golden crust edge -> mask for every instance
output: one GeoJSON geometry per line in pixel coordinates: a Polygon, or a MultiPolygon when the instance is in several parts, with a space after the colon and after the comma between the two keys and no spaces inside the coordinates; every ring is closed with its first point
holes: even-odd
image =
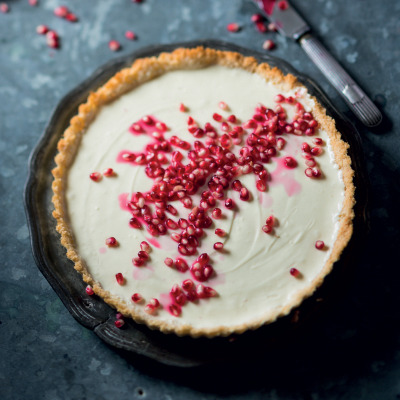
{"type": "Polygon", "coordinates": [[[189,325],[177,326],[138,312],[126,303],[102,288],[100,284],[93,279],[77,252],[66,209],[64,194],[65,183],[68,169],[72,162],[81,138],[88,126],[102,106],[138,86],[166,72],[184,68],[195,69],[217,64],[231,68],[241,68],[257,74],[281,86],[284,91],[296,87],[303,87],[293,75],[285,75],[276,67],[272,68],[266,63],[260,64],[252,57],[246,57],[238,53],[199,47],[192,49],[181,48],[169,53],[163,53],[158,56],[136,60],[131,66],[120,71],[95,92],[90,94],[86,103],[79,106],[78,114],[71,119],[70,124],[57,146],[58,153],[55,158],[56,166],[52,171],[54,178],[52,185],[53,193],[52,199],[54,207],[53,215],[57,222],[56,230],[61,234],[61,243],[67,250],[66,255],[74,264],[74,268],[82,275],[83,281],[92,286],[95,294],[103,298],[105,302],[118,310],[124,315],[133,318],[136,322],[145,324],[152,329],[158,329],[165,333],[174,333],[180,336],[189,335],[195,337],[205,336],[209,338],[242,333],[276,321],[280,317],[287,315],[315,292],[330,272],[352,236],[354,213],[353,209],[355,202],[354,198],[353,171],[351,167],[351,160],[347,153],[348,144],[342,141],[333,119],[326,115],[324,108],[312,97],[315,103],[313,113],[323,129],[328,133],[335,156],[336,162],[341,170],[345,187],[345,193],[337,239],[328,260],[320,273],[313,281],[311,285],[300,292],[294,300],[271,316],[257,319],[234,327],[218,326],[210,329],[194,328],[189,325]]]}

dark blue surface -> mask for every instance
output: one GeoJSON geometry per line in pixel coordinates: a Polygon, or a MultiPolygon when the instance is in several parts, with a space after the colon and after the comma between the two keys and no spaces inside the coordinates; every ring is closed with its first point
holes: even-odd
{"type": "Polygon", "coordinates": [[[137,357],[129,358],[108,347],[95,335],[72,318],[36,267],[31,254],[28,231],[22,203],[22,193],[27,171],[27,158],[43,131],[53,109],[63,96],[87,77],[100,65],[117,55],[107,48],[108,39],[114,38],[121,41],[124,49],[118,54],[127,54],[145,45],[209,38],[224,39],[259,51],[265,38],[273,38],[278,46],[272,54],[284,59],[319,83],[337,107],[352,118],[346,106],[296,44],[273,34],[260,35],[253,27],[249,17],[256,9],[249,0],[148,0],[139,5],[126,0],[104,1],[64,1],[81,19],[74,25],[53,16],[52,9],[63,3],[53,0],[42,0],[37,8],[31,7],[26,0],[9,1],[10,14],[0,14],[0,243],[2,259],[0,277],[0,399],[83,399],[87,398],[212,399],[395,399],[400,397],[400,336],[397,330],[400,320],[400,271],[398,263],[400,174],[399,104],[400,56],[400,4],[397,0],[377,1],[315,0],[293,1],[329,49],[380,106],[386,117],[385,124],[374,132],[358,125],[363,141],[363,148],[371,183],[371,231],[362,256],[355,261],[356,277],[342,299],[314,323],[312,333],[289,344],[286,351],[252,364],[240,364],[193,371],[162,368],[137,357]],[[44,37],[35,34],[36,25],[47,24],[58,31],[63,39],[60,51],[46,48],[44,37]],[[228,22],[239,22],[243,28],[236,35],[225,31],[228,22]],[[133,29],[139,37],[134,43],[124,39],[124,31],[133,29]]]}

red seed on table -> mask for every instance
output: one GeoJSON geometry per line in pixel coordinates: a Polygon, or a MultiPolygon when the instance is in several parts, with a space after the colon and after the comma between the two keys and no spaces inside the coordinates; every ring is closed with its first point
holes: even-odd
{"type": "Polygon", "coordinates": [[[171,267],[173,267],[174,263],[172,258],[166,257],[168,258],[165,258],[164,262],[166,266],[171,267]]]}
{"type": "Polygon", "coordinates": [[[216,230],[215,228],[215,234],[220,237],[224,237],[226,236],[226,232],[222,229],[221,228],[217,228],[216,230]]]}
{"type": "Polygon", "coordinates": [[[9,6],[5,3],[0,3],[0,12],[3,13],[8,13],[10,9],[9,10],[9,6]]]}
{"type": "Polygon", "coordinates": [[[151,251],[151,247],[150,246],[146,241],[142,241],[140,244],[140,247],[142,251],[149,253],[151,251]]]}
{"type": "Polygon", "coordinates": [[[286,0],[282,0],[278,2],[278,8],[283,11],[288,9],[289,6],[287,1],[286,0]]]}
{"type": "Polygon", "coordinates": [[[274,42],[272,40],[268,39],[264,41],[263,46],[262,46],[264,50],[271,50],[275,48],[276,46],[274,42]]]}
{"type": "Polygon", "coordinates": [[[37,33],[42,35],[46,34],[49,30],[49,28],[45,25],[38,25],[36,29],[36,31],[37,33]]]}
{"type": "Polygon", "coordinates": [[[28,0],[29,5],[33,6],[37,6],[38,4],[38,0],[28,0]]]}
{"type": "Polygon", "coordinates": [[[316,249],[320,250],[324,249],[325,244],[324,243],[322,240],[317,240],[315,244],[316,249]]]}
{"type": "Polygon", "coordinates": [[[223,101],[220,101],[218,105],[220,109],[225,110],[225,111],[229,110],[229,108],[227,104],[223,101]]]}
{"type": "Polygon", "coordinates": [[[118,245],[118,244],[117,240],[113,237],[110,237],[106,239],[105,244],[109,247],[117,247],[118,245]]]}
{"type": "Polygon", "coordinates": [[[232,33],[238,32],[241,28],[239,24],[237,23],[232,23],[228,24],[226,28],[229,32],[234,32],[232,33]]]}
{"type": "Polygon", "coordinates": [[[116,319],[114,323],[117,328],[121,328],[123,327],[125,323],[124,320],[120,319],[116,319]]]}
{"type": "Polygon", "coordinates": [[[286,167],[292,169],[296,167],[297,165],[297,163],[295,159],[291,157],[285,157],[284,159],[284,163],[286,167]]]}
{"type": "Polygon", "coordinates": [[[222,250],[224,245],[223,244],[222,242],[218,242],[214,243],[213,247],[214,249],[220,251],[218,250],[222,250]]]}
{"type": "Polygon", "coordinates": [[[136,36],[134,32],[129,30],[125,32],[125,37],[129,40],[135,40],[136,38],[136,36]]]}
{"type": "Polygon", "coordinates": [[[263,232],[267,233],[267,234],[271,233],[273,229],[271,225],[264,225],[262,228],[263,232]]]}
{"type": "Polygon", "coordinates": [[[64,18],[66,17],[69,12],[69,9],[65,6],[60,6],[54,9],[54,13],[57,17],[64,18]]]}
{"type": "Polygon", "coordinates": [[[101,173],[97,172],[94,172],[90,174],[90,179],[91,179],[96,182],[99,182],[100,181],[102,177],[101,173]]]}
{"type": "Polygon", "coordinates": [[[290,274],[295,277],[297,278],[301,276],[301,274],[299,270],[295,268],[291,268],[290,270],[290,274]]]}
{"type": "Polygon", "coordinates": [[[108,168],[103,171],[103,175],[107,177],[111,177],[115,175],[114,170],[112,168],[108,168]]]}
{"type": "Polygon", "coordinates": [[[88,285],[85,290],[86,290],[86,293],[91,296],[92,295],[94,294],[93,288],[89,285],[88,285]]]}
{"type": "Polygon", "coordinates": [[[143,299],[143,297],[138,293],[134,293],[131,298],[133,302],[138,303],[142,301],[143,299]]]}
{"type": "Polygon", "coordinates": [[[123,285],[125,281],[124,277],[123,277],[122,273],[118,273],[116,275],[115,274],[116,280],[119,285],[123,285]]]}
{"type": "Polygon", "coordinates": [[[110,40],[108,45],[110,49],[110,50],[114,51],[118,51],[122,48],[121,47],[120,43],[116,40],[110,40]]]}
{"type": "Polygon", "coordinates": [[[78,17],[73,13],[69,12],[65,17],[66,20],[70,22],[76,22],[78,21],[78,17]]]}
{"type": "Polygon", "coordinates": [[[251,17],[251,21],[255,23],[258,22],[260,22],[264,20],[264,17],[260,14],[253,14],[251,17]]]}

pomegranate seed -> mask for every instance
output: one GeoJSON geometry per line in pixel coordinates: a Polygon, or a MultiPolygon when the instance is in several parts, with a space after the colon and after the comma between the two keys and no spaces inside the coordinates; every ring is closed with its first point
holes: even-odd
{"type": "Polygon", "coordinates": [[[57,17],[64,18],[66,17],[69,12],[68,8],[65,6],[60,6],[56,8],[55,7],[54,13],[57,17]]]}
{"type": "Polygon", "coordinates": [[[241,28],[239,24],[235,23],[231,23],[227,25],[226,28],[229,32],[234,32],[232,33],[238,32],[241,28]]]}
{"type": "Polygon", "coordinates": [[[134,303],[138,303],[142,301],[143,299],[143,297],[138,293],[134,293],[131,298],[134,303]]]}
{"type": "Polygon", "coordinates": [[[307,166],[312,168],[316,166],[317,165],[316,161],[312,158],[308,159],[305,162],[305,163],[307,166]]]}
{"type": "Polygon", "coordinates": [[[155,308],[158,308],[160,305],[159,301],[157,300],[159,299],[153,298],[149,301],[149,305],[150,305],[155,308]]]}
{"type": "Polygon", "coordinates": [[[172,304],[168,306],[168,308],[170,312],[173,316],[177,317],[181,315],[182,310],[180,306],[176,304],[172,304]]]}
{"type": "Polygon", "coordinates": [[[204,293],[205,297],[210,298],[210,297],[214,297],[218,296],[218,294],[213,288],[209,287],[205,286],[207,287],[204,287],[204,293]]]}
{"type": "Polygon", "coordinates": [[[90,179],[91,179],[96,182],[99,182],[100,181],[102,177],[101,173],[97,172],[94,172],[90,174],[90,179]]]}
{"type": "Polygon", "coordinates": [[[218,105],[220,109],[221,109],[225,111],[229,110],[229,108],[227,104],[225,102],[221,101],[220,101],[218,105]]]}
{"type": "Polygon", "coordinates": [[[224,237],[226,236],[226,232],[222,229],[219,228],[215,229],[215,234],[220,237],[224,237]]]}
{"type": "Polygon", "coordinates": [[[168,204],[166,208],[166,210],[172,214],[173,215],[177,215],[177,211],[172,205],[168,204]]]}
{"type": "Polygon", "coordinates": [[[49,30],[49,28],[45,25],[38,25],[36,29],[36,31],[37,33],[42,35],[46,34],[49,30]]]}
{"type": "Polygon", "coordinates": [[[232,123],[236,123],[237,119],[235,115],[230,115],[227,119],[228,121],[232,123]]]}
{"type": "Polygon", "coordinates": [[[256,182],[256,186],[257,190],[261,191],[262,192],[266,191],[267,187],[265,182],[261,180],[257,180],[256,182]]]}
{"type": "Polygon", "coordinates": [[[240,191],[240,199],[244,201],[248,201],[250,197],[250,194],[246,187],[245,189],[244,186],[240,191]]]}
{"type": "Polygon", "coordinates": [[[215,208],[212,212],[212,216],[214,219],[218,219],[221,218],[222,213],[221,209],[217,208],[215,208]]]}
{"type": "Polygon", "coordinates": [[[103,171],[103,175],[107,177],[113,177],[115,175],[113,170],[112,168],[108,168],[103,171]]]}
{"type": "Polygon", "coordinates": [[[242,188],[242,185],[240,181],[238,180],[234,180],[231,185],[233,190],[240,192],[242,188]]]}
{"type": "Polygon", "coordinates": [[[188,226],[189,225],[187,220],[182,218],[181,217],[178,221],[179,227],[182,229],[186,229],[188,226]]]}
{"type": "Polygon", "coordinates": [[[258,22],[262,22],[264,19],[262,15],[260,14],[253,14],[251,17],[251,21],[255,23],[258,22]]]}
{"type": "Polygon", "coordinates": [[[65,17],[66,20],[70,22],[76,22],[78,21],[78,17],[73,13],[71,13],[69,12],[65,17]]]}
{"type": "Polygon", "coordinates": [[[296,167],[297,165],[297,163],[295,159],[291,157],[285,157],[284,159],[284,163],[286,167],[292,169],[296,167]]]}
{"type": "Polygon", "coordinates": [[[171,219],[167,219],[166,224],[168,228],[174,230],[174,229],[178,229],[178,224],[174,221],[171,219]]]}
{"type": "Polygon", "coordinates": [[[110,40],[108,45],[110,50],[114,51],[118,51],[122,48],[121,47],[120,43],[116,40],[110,40]]]}
{"type": "Polygon", "coordinates": [[[214,243],[213,247],[214,249],[220,251],[218,250],[222,250],[224,245],[223,244],[222,242],[218,242],[214,243]]]}
{"type": "Polygon", "coordinates": [[[134,257],[132,260],[133,265],[137,267],[138,267],[142,266],[145,262],[145,259],[138,257],[134,257]]]}
{"type": "Polygon", "coordinates": [[[322,148],[318,146],[314,146],[316,147],[311,148],[311,154],[315,156],[317,156],[321,155],[323,150],[322,149],[322,148]]]}
{"type": "Polygon", "coordinates": [[[151,250],[151,248],[148,242],[144,241],[143,240],[140,244],[140,246],[141,250],[147,252],[145,253],[149,253],[151,250]]]}
{"type": "Polygon", "coordinates": [[[182,288],[186,291],[190,291],[194,288],[194,284],[192,280],[191,279],[187,279],[182,282],[182,288]]]}
{"type": "Polygon", "coordinates": [[[105,244],[109,247],[117,247],[118,245],[118,244],[117,240],[113,237],[110,237],[106,239],[105,244]]]}
{"type": "Polygon", "coordinates": [[[313,169],[312,167],[312,176],[315,178],[319,178],[322,174],[320,169],[314,167],[313,169]]]}
{"type": "Polygon", "coordinates": [[[177,233],[172,233],[171,235],[171,239],[175,241],[176,242],[180,242],[181,239],[181,235],[177,233]]]}
{"type": "Polygon", "coordinates": [[[181,272],[185,272],[189,269],[188,265],[184,259],[180,258],[176,258],[175,261],[175,266],[177,270],[181,272]]]}
{"type": "Polygon", "coordinates": [[[230,198],[229,198],[225,200],[225,207],[228,209],[230,209],[234,208],[234,203],[232,199],[230,198]]]}
{"type": "Polygon", "coordinates": [[[220,114],[216,113],[213,114],[213,119],[218,122],[220,122],[222,120],[222,116],[220,114]]]}
{"type": "Polygon", "coordinates": [[[133,217],[132,217],[129,222],[130,226],[134,227],[132,228],[140,229],[142,225],[141,224],[139,220],[137,218],[133,217]]]}
{"type": "Polygon", "coordinates": [[[123,327],[125,323],[124,320],[120,319],[116,319],[114,323],[116,327],[120,329],[121,328],[123,327]]]}
{"type": "Polygon", "coordinates": [[[316,240],[315,247],[319,250],[323,250],[325,246],[324,242],[322,240],[318,240],[317,242],[316,240]]]}
{"type": "Polygon", "coordinates": [[[9,6],[5,3],[0,3],[0,12],[3,13],[8,13],[10,9],[9,10],[9,6]]]}
{"type": "Polygon", "coordinates": [[[301,274],[299,270],[295,268],[291,268],[290,270],[290,274],[295,277],[297,278],[300,277],[301,274]]]}
{"type": "Polygon", "coordinates": [[[46,39],[47,45],[51,48],[59,48],[59,38],[56,32],[54,31],[48,31],[46,34],[46,39]]]}
{"type": "Polygon", "coordinates": [[[144,310],[147,314],[151,314],[155,313],[156,309],[155,307],[150,304],[147,304],[144,309],[144,310]]]}
{"type": "Polygon", "coordinates": [[[141,250],[141,251],[138,252],[138,257],[143,260],[145,261],[146,260],[150,257],[149,256],[147,252],[141,250]]]}
{"type": "Polygon", "coordinates": [[[263,21],[258,21],[260,22],[255,22],[255,25],[257,29],[260,33],[264,33],[267,32],[267,28],[264,23],[263,21]]]}
{"type": "Polygon", "coordinates": [[[313,141],[314,144],[319,145],[319,146],[324,144],[323,140],[320,138],[314,138],[313,141]]]}
{"type": "Polygon", "coordinates": [[[275,32],[279,29],[277,29],[277,25],[276,24],[271,22],[272,23],[269,23],[267,27],[269,31],[274,32],[275,32]]]}
{"type": "Polygon", "coordinates": [[[268,234],[272,232],[273,229],[272,226],[268,225],[263,225],[262,229],[263,231],[264,232],[268,234]]]}
{"type": "Polygon", "coordinates": [[[174,264],[173,259],[172,259],[168,257],[166,258],[165,258],[164,262],[166,266],[171,267],[173,267],[174,264]]]}
{"type": "Polygon", "coordinates": [[[277,148],[278,150],[282,150],[284,147],[286,143],[285,139],[281,138],[278,138],[277,141],[277,148]]]}
{"type": "Polygon", "coordinates": [[[303,142],[301,147],[303,152],[308,153],[312,152],[311,151],[311,148],[309,144],[305,142],[303,142]]]}
{"type": "Polygon", "coordinates": [[[308,168],[305,170],[305,174],[306,176],[311,178],[312,176],[313,178],[313,172],[312,168],[308,168]]]}
{"type": "Polygon", "coordinates": [[[268,39],[266,40],[265,40],[262,46],[264,50],[271,50],[275,48],[276,46],[275,44],[272,40],[268,39]]]}
{"type": "Polygon", "coordinates": [[[285,97],[281,94],[277,94],[279,95],[276,95],[274,99],[276,101],[274,102],[281,103],[285,100],[285,97]]]}
{"type": "Polygon", "coordinates": [[[118,273],[116,275],[115,274],[116,280],[119,285],[123,285],[125,282],[125,280],[122,274],[123,273],[118,273]]]}
{"type": "Polygon", "coordinates": [[[200,284],[199,283],[196,287],[196,294],[198,298],[204,298],[206,297],[205,293],[205,289],[204,285],[200,284]]]}
{"type": "Polygon", "coordinates": [[[91,296],[95,293],[94,292],[91,286],[89,285],[88,285],[85,290],[86,290],[86,293],[91,296]]]}
{"type": "Polygon", "coordinates": [[[266,224],[270,226],[274,226],[276,222],[275,217],[272,215],[270,216],[266,219],[266,224]]]}
{"type": "Polygon", "coordinates": [[[136,34],[132,31],[129,30],[125,32],[125,37],[129,40],[135,40],[136,38],[136,34]]]}
{"type": "Polygon", "coordinates": [[[204,265],[208,263],[209,261],[209,257],[207,253],[203,253],[197,258],[196,262],[197,261],[202,265],[204,265]]]}
{"type": "Polygon", "coordinates": [[[187,110],[187,108],[182,102],[179,107],[179,111],[184,112],[188,111],[187,110]]]}
{"type": "Polygon", "coordinates": [[[286,0],[282,0],[278,2],[278,8],[283,11],[288,9],[289,6],[286,0]]]}

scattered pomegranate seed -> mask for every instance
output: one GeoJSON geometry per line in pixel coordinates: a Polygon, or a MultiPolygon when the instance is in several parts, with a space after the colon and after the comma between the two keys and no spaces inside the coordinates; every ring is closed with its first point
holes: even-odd
{"type": "Polygon", "coordinates": [[[265,182],[261,180],[257,180],[256,183],[256,187],[258,191],[265,192],[267,188],[267,186],[265,182]]]}
{"type": "Polygon", "coordinates": [[[49,30],[49,28],[45,25],[38,25],[36,29],[36,31],[37,33],[42,35],[46,34],[49,30]]]}
{"type": "Polygon", "coordinates": [[[264,232],[268,234],[272,232],[273,228],[271,225],[263,225],[262,229],[263,231],[264,232]]]}
{"type": "MultiPolygon", "coordinates": [[[[186,112],[187,110],[187,108],[182,102],[179,107],[179,111],[182,112],[186,112]]],[[[189,118],[191,118],[190,116],[189,118]]]]}
{"type": "Polygon", "coordinates": [[[142,251],[149,253],[151,250],[151,248],[148,242],[144,241],[143,240],[140,244],[140,247],[142,251]]]}
{"type": "Polygon", "coordinates": [[[113,169],[112,168],[108,168],[103,171],[103,175],[107,177],[113,177],[115,174],[113,169]]]}
{"type": "Polygon", "coordinates": [[[266,221],[266,225],[273,226],[275,225],[276,221],[275,217],[272,214],[271,216],[267,217],[266,221]]]}
{"type": "Polygon", "coordinates": [[[147,304],[144,309],[144,311],[148,314],[154,314],[156,310],[156,308],[150,304],[147,304]]]}
{"type": "Polygon", "coordinates": [[[148,260],[149,256],[147,252],[141,250],[141,251],[138,252],[138,256],[140,259],[145,261],[148,260]]]}
{"type": "Polygon", "coordinates": [[[134,303],[138,303],[142,301],[143,299],[143,297],[138,293],[134,293],[131,298],[134,303]]]}
{"type": "Polygon", "coordinates": [[[221,218],[222,213],[221,209],[217,208],[215,208],[212,212],[212,216],[214,219],[218,219],[221,218]]]}
{"type": "Polygon", "coordinates": [[[278,8],[283,11],[288,9],[289,6],[287,1],[286,0],[282,0],[278,2],[278,8]]]}
{"type": "Polygon", "coordinates": [[[319,250],[323,250],[325,246],[325,243],[321,240],[317,240],[315,244],[315,247],[319,250]]]}
{"type": "Polygon", "coordinates": [[[273,41],[269,39],[268,39],[264,41],[263,46],[262,46],[264,50],[271,50],[275,48],[276,46],[274,42],[275,41],[273,41]]]}
{"type": "Polygon", "coordinates": [[[38,4],[38,0],[28,0],[29,5],[33,6],[37,6],[38,4]]]}
{"type": "Polygon", "coordinates": [[[110,237],[106,239],[105,244],[109,247],[117,247],[118,245],[118,244],[117,240],[113,237],[110,237]]]}
{"type": "Polygon", "coordinates": [[[70,22],[76,22],[78,21],[78,17],[73,13],[69,12],[65,17],[66,20],[70,22]]]}
{"type": "Polygon", "coordinates": [[[229,32],[233,32],[234,33],[240,31],[241,28],[239,24],[237,23],[231,23],[227,25],[226,28],[229,32]]]}
{"type": "Polygon", "coordinates": [[[220,114],[216,113],[213,114],[213,119],[218,122],[220,122],[222,120],[222,116],[220,114]]]}
{"type": "Polygon", "coordinates": [[[240,191],[240,196],[239,196],[241,200],[246,201],[248,201],[250,197],[250,193],[249,193],[248,189],[243,187],[240,191]]]}
{"type": "Polygon", "coordinates": [[[180,316],[182,312],[182,310],[180,306],[176,304],[170,304],[168,308],[170,312],[170,313],[176,317],[180,316]]]}
{"type": "Polygon", "coordinates": [[[281,94],[277,94],[279,95],[276,95],[274,99],[276,101],[274,102],[281,103],[285,100],[285,97],[281,94]]]}
{"type": "Polygon", "coordinates": [[[277,25],[274,23],[272,22],[268,24],[267,29],[272,32],[275,32],[279,29],[277,29],[277,25]]]}
{"type": "Polygon", "coordinates": [[[137,3],[138,3],[138,4],[143,2],[143,0],[132,0],[132,2],[137,3]]]}
{"type": "Polygon", "coordinates": [[[140,222],[137,218],[133,217],[132,217],[129,222],[130,226],[134,227],[132,228],[140,229],[142,226],[140,222]]]}
{"type": "Polygon", "coordinates": [[[174,263],[172,258],[167,257],[167,259],[166,257],[164,261],[165,265],[167,265],[169,267],[173,267],[174,263]]]}
{"type": "Polygon", "coordinates": [[[218,250],[222,250],[224,245],[223,244],[222,242],[218,242],[214,243],[213,247],[214,249],[220,251],[218,250]]]}
{"type": "Polygon", "coordinates": [[[312,168],[308,168],[305,170],[305,174],[306,176],[311,178],[312,176],[313,178],[313,172],[312,168]]]}
{"type": "Polygon", "coordinates": [[[292,169],[296,167],[297,165],[297,163],[295,159],[291,157],[285,157],[284,159],[284,163],[286,167],[292,169]]]}
{"type": "Polygon", "coordinates": [[[121,319],[116,319],[114,323],[117,328],[122,328],[124,326],[125,322],[125,321],[121,319]]]}
{"type": "Polygon", "coordinates": [[[258,22],[262,22],[264,19],[264,17],[260,14],[253,14],[251,17],[251,21],[255,23],[258,22]]]}
{"type": "Polygon", "coordinates": [[[91,296],[94,294],[93,288],[89,285],[88,285],[85,290],[86,290],[86,293],[91,296]]]}
{"type": "Polygon", "coordinates": [[[223,101],[220,101],[218,105],[220,109],[221,109],[225,111],[229,110],[229,108],[227,104],[223,101]]]}
{"type": "Polygon", "coordinates": [[[230,198],[229,198],[225,200],[225,207],[228,209],[233,209],[234,207],[234,203],[232,199],[230,198]]]}
{"type": "Polygon", "coordinates": [[[323,151],[321,147],[317,146],[316,146],[312,148],[311,149],[311,154],[315,156],[317,156],[321,155],[323,151]]]}
{"type": "Polygon", "coordinates": [[[101,173],[97,172],[94,172],[90,174],[90,179],[91,179],[96,182],[99,182],[100,181],[102,177],[101,173]]]}
{"type": "Polygon", "coordinates": [[[260,33],[264,33],[267,32],[268,28],[265,25],[263,21],[258,21],[260,22],[255,22],[255,25],[257,29],[260,33]]]}
{"type": "Polygon", "coordinates": [[[234,180],[231,185],[233,190],[240,192],[241,188],[242,190],[242,185],[240,181],[238,180],[234,180]]]}
{"type": "Polygon", "coordinates": [[[8,13],[10,10],[9,6],[5,3],[0,3],[0,12],[3,13],[8,13]]]}
{"type": "Polygon", "coordinates": [[[68,8],[65,6],[60,6],[56,8],[55,7],[54,13],[57,17],[64,18],[66,17],[69,12],[68,8]]]}
{"type": "Polygon", "coordinates": [[[324,143],[322,139],[320,138],[314,138],[313,141],[313,143],[319,146],[323,145],[324,143]]]}
{"type": "Polygon", "coordinates": [[[224,237],[226,236],[226,232],[222,229],[219,228],[215,229],[215,234],[220,237],[224,237]]]}
{"type": "Polygon", "coordinates": [[[181,272],[185,272],[189,269],[188,265],[184,259],[180,258],[176,258],[175,261],[175,266],[177,270],[181,272]]]}
{"type": "Polygon", "coordinates": [[[135,40],[136,38],[136,34],[132,31],[129,30],[125,32],[125,37],[129,40],[135,40]]]}
{"type": "Polygon", "coordinates": [[[115,275],[116,279],[116,280],[119,285],[123,285],[125,283],[125,279],[122,274],[123,273],[118,273],[115,275]]]}
{"type": "Polygon", "coordinates": [[[116,40],[110,40],[108,45],[110,49],[110,50],[114,51],[118,51],[122,48],[121,47],[120,43],[116,40]]]}
{"type": "Polygon", "coordinates": [[[51,30],[46,33],[46,39],[47,45],[51,48],[59,48],[59,37],[55,31],[54,31],[51,30]]]}
{"type": "Polygon", "coordinates": [[[290,274],[295,277],[297,278],[301,276],[301,274],[299,270],[295,268],[291,268],[290,270],[290,274]]]}

